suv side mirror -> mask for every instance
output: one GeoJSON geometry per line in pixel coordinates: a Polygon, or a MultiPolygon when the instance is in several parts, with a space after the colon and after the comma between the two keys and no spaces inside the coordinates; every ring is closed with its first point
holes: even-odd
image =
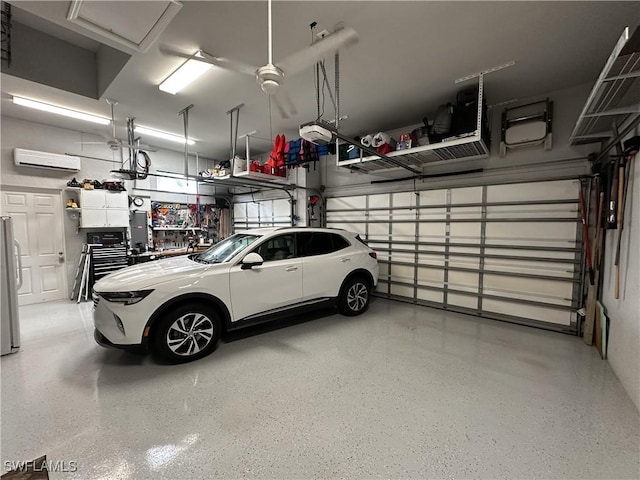
{"type": "Polygon", "coordinates": [[[264,261],[262,257],[258,253],[252,252],[245,256],[242,262],[241,267],[242,270],[250,269],[253,267],[262,265],[264,261]]]}

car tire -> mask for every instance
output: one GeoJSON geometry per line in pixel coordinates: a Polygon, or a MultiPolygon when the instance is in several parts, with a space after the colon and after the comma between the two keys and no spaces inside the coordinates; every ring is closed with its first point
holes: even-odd
{"type": "Polygon", "coordinates": [[[151,345],[153,353],[169,363],[183,363],[193,361],[208,355],[214,351],[216,347],[221,334],[221,320],[214,310],[202,304],[195,303],[180,305],[163,314],[154,328],[151,345]]]}
{"type": "Polygon", "coordinates": [[[371,287],[368,281],[364,278],[360,276],[349,278],[343,285],[338,300],[338,311],[345,316],[355,316],[364,313],[369,307],[371,295],[371,287]]]}

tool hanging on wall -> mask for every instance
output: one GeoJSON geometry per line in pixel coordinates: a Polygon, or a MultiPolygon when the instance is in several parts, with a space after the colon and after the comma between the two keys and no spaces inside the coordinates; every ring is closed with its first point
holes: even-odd
{"type": "Polygon", "coordinates": [[[620,299],[620,268],[622,236],[622,232],[624,224],[624,216],[628,190],[631,174],[631,167],[632,163],[635,158],[637,151],[631,151],[626,148],[623,153],[624,157],[622,161],[623,162],[619,168],[618,206],[617,215],[617,231],[615,259],[615,290],[614,295],[615,299],[620,299]]]}
{"type": "Polygon", "coordinates": [[[583,230],[583,240],[585,247],[585,257],[589,275],[590,285],[594,285],[594,274],[592,261],[590,241],[589,237],[589,233],[588,216],[586,207],[584,193],[581,185],[579,196],[582,226],[583,230]]]}
{"type": "Polygon", "coordinates": [[[585,321],[583,333],[583,341],[590,346],[593,342],[594,328],[597,312],[597,302],[600,283],[602,236],[601,222],[604,203],[604,193],[601,189],[601,184],[599,176],[595,176],[596,197],[598,200],[595,222],[596,231],[594,241],[592,264],[594,267],[594,282],[589,285],[587,290],[586,311],[585,321]]]}

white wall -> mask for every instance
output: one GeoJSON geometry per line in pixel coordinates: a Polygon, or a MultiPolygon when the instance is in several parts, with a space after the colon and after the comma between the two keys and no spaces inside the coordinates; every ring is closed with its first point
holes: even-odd
{"type": "Polygon", "coordinates": [[[603,295],[603,302],[610,320],[610,336],[608,346],[608,359],[613,369],[638,409],[640,410],[640,244],[640,169],[637,164],[638,159],[636,158],[629,184],[624,217],[624,227],[622,235],[620,265],[620,299],[614,299],[615,271],[614,265],[617,236],[616,230],[608,230],[606,237],[606,250],[603,295]]]}
{"type": "MultiPolygon", "coordinates": [[[[114,152],[105,145],[82,145],[83,141],[100,142],[105,140],[101,137],[80,132],[21,120],[10,117],[1,116],[0,186],[25,187],[54,189],[61,191],[64,202],[74,194],[65,191],[66,183],[74,176],[79,182],[86,178],[101,181],[110,177],[109,170],[121,168],[121,152],[114,152]],[[14,166],[13,151],[15,147],[61,154],[68,153],[96,158],[81,158],[81,171],[74,173],[57,172],[52,170],[14,166]]],[[[84,230],[78,230],[78,220],[72,220],[63,211],[67,278],[68,288],[72,287],[76,268],[86,236],[84,230]]],[[[149,153],[152,161],[150,173],[155,173],[159,170],[179,173],[183,172],[184,154],[171,151],[159,150],[149,153]]],[[[133,182],[126,182],[129,195],[138,194],[148,196],[155,200],[173,203],[195,203],[195,196],[188,196],[180,194],[163,194],[144,191],[132,191],[133,182]]],[[[206,186],[201,188],[201,203],[213,202],[213,187],[206,186]]],[[[138,182],[141,186],[152,191],[155,187],[155,178],[149,176],[147,180],[138,182]]],[[[199,162],[199,169],[212,168],[214,162],[201,156],[199,162]]],[[[190,174],[196,174],[195,158],[191,157],[189,167],[190,174]]],[[[226,194],[226,190],[215,193],[226,194]]]]}

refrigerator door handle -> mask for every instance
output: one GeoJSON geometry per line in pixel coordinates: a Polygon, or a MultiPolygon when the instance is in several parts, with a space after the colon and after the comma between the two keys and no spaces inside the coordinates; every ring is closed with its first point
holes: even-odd
{"type": "Polygon", "coordinates": [[[14,240],[15,245],[17,250],[17,274],[18,272],[17,278],[18,276],[17,290],[18,290],[22,287],[23,283],[22,267],[21,254],[21,248],[19,242],[16,240],[14,240]]]}

